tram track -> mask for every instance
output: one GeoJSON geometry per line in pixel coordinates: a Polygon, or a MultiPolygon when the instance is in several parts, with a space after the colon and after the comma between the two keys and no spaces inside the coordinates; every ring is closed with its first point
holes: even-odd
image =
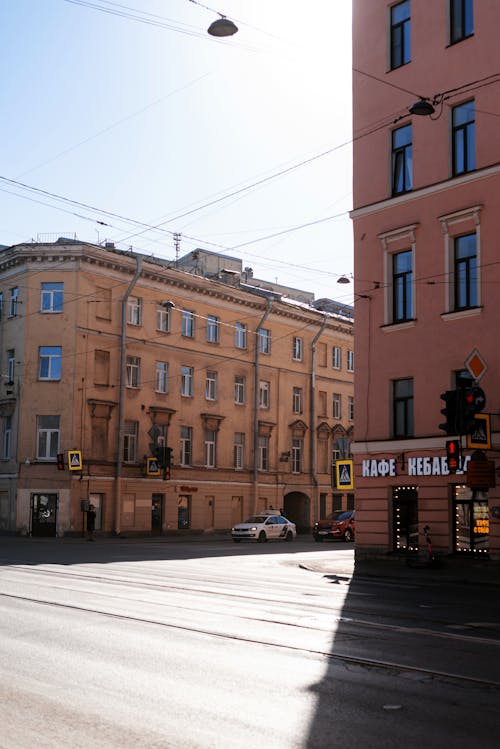
{"type": "Polygon", "coordinates": [[[424,679],[437,679],[464,685],[500,690],[500,682],[488,679],[391,661],[364,657],[312,648],[234,633],[221,632],[211,628],[162,621],[148,617],[142,617],[71,604],[46,600],[17,594],[0,593],[0,597],[41,606],[52,607],[94,616],[101,616],[127,623],[145,625],[223,640],[248,644],[322,658],[326,660],[364,668],[392,673],[393,675],[408,674],[424,679]]]}

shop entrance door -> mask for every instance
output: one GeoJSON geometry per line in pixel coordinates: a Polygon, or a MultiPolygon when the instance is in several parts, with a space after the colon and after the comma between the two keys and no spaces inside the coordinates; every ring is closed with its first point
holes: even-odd
{"type": "Polygon", "coordinates": [[[475,492],[476,496],[469,500],[454,500],[454,552],[459,553],[489,554],[489,524],[488,501],[484,493],[475,492]]]}
{"type": "Polygon", "coordinates": [[[31,499],[31,535],[37,537],[56,537],[57,506],[57,494],[32,494],[31,499]]]}
{"type": "Polygon", "coordinates": [[[418,493],[415,487],[393,487],[393,532],[392,534],[394,551],[413,551],[418,549],[418,493]]]}
{"type": "Polygon", "coordinates": [[[161,535],[162,530],[163,514],[163,494],[152,493],[152,505],[151,528],[151,534],[156,536],[161,535]]]}

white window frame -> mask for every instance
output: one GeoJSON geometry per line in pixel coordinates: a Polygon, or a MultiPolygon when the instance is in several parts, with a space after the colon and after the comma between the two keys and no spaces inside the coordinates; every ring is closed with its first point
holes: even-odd
{"type": "Polygon", "coordinates": [[[303,338],[294,336],[293,339],[292,357],[294,361],[302,361],[303,357],[303,338]]]}
{"type": "Polygon", "coordinates": [[[262,328],[258,332],[258,338],[259,352],[263,354],[271,354],[271,330],[262,328]]]}
{"type": "Polygon", "coordinates": [[[245,437],[245,432],[236,432],[234,435],[234,439],[233,445],[234,447],[233,454],[234,470],[243,470],[244,468],[245,437]]]}
{"type": "Polygon", "coordinates": [[[170,308],[165,306],[161,305],[157,305],[156,312],[156,330],[167,333],[170,332],[170,308]]]}
{"type": "Polygon", "coordinates": [[[298,474],[303,472],[303,448],[304,444],[302,438],[295,438],[292,440],[291,455],[291,473],[298,474]]]}
{"type": "Polygon", "coordinates": [[[206,373],[205,392],[205,399],[211,401],[217,401],[217,385],[218,379],[217,372],[208,370],[206,373]]]}
{"type": "Polygon", "coordinates": [[[348,349],[347,354],[347,371],[352,373],[353,371],[354,373],[354,351],[348,349]]]}
{"type": "Polygon", "coordinates": [[[193,367],[185,366],[181,366],[181,395],[184,397],[192,397],[194,392],[193,387],[193,381],[194,371],[193,367]]]}
{"type": "Polygon", "coordinates": [[[342,418],[342,395],[339,393],[333,393],[332,404],[332,418],[339,420],[342,418]]]}
{"type": "Polygon", "coordinates": [[[140,298],[133,296],[129,296],[127,303],[127,323],[131,325],[140,326],[142,321],[142,301],[140,298]]]}
{"type": "Polygon", "coordinates": [[[216,468],[216,431],[208,429],[205,432],[205,468],[216,468]]]}
{"type": "Polygon", "coordinates": [[[235,375],[234,384],[234,400],[235,404],[242,405],[245,403],[246,393],[246,380],[245,376],[241,375],[235,375]]]}
{"type": "Polygon", "coordinates": [[[299,387],[293,387],[292,398],[292,410],[294,414],[301,414],[303,411],[303,389],[299,387]]]}
{"type": "Polygon", "coordinates": [[[44,381],[60,381],[62,374],[62,347],[58,346],[41,346],[39,349],[39,380],[44,381]],[[42,377],[42,364],[47,362],[47,375],[42,377]]]}
{"type": "Polygon", "coordinates": [[[265,435],[258,435],[258,469],[261,471],[269,471],[269,437],[265,435]]]}
{"type": "Polygon", "coordinates": [[[259,407],[261,408],[270,409],[270,382],[261,380],[259,383],[259,407]]]}
{"type": "Polygon", "coordinates": [[[213,315],[208,315],[207,318],[206,332],[206,336],[207,342],[212,343],[218,343],[220,340],[220,319],[213,315]]]}
{"type": "Polygon", "coordinates": [[[18,312],[19,294],[19,287],[14,287],[10,289],[9,312],[9,317],[13,317],[17,316],[18,312]]]}
{"type": "Polygon", "coordinates": [[[60,436],[60,416],[54,415],[42,415],[37,417],[37,422],[36,459],[42,461],[56,461],[59,450],[60,436]],[[57,426],[43,426],[41,421],[45,419],[52,419],[57,422],[57,426]],[[41,451],[42,439],[45,444],[45,450],[41,451]]]}
{"type": "Polygon", "coordinates": [[[195,319],[194,312],[189,310],[183,309],[181,313],[181,334],[183,337],[194,338],[195,330],[195,319]]]}
{"type": "Polygon", "coordinates": [[[140,388],[141,380],[141,361],[140,357],[132,356],[127,356],[126,363],[126,387],[136,389],[140,388]]]}
{"type": "Polygon", "coordinates": [[[156,392],[161,393],[168,393],[168,363],[164,362],[156,361],[156,379],[155,388],[156,392]]]}
{"type": "Polygon", "coordinates": [[[187,466],[191,466],[192,462],[192,436],[193,432],[192,427],[181,426],[180,441],[180,465],[185,467],[187,466]]]}
{"type": "Polygon", "coordinates": [[[15,370],[15,349],[11,349],[7,351],[7,379],[8,377],[7,384],[14,384],[15,370]]]}
{"type": "Polygon", "coordinates": [[[235,326],[235,347],[241,349],[247,349],[247,327],[245,324],[237,322],[235,326]]]}
{"type": "Polygon", "coordinates": [[[341,348],[337,346],[333,346],[332,353],[332,367],[337,370],[341,370],[341,364],[342,358],[341,353],[341,348]]]}
{"type": "Polygon", "coordinates": [[[55,314],[63,312],[64,286],[64,282],[42,282],[41,287],[40,312],[44,314],[55,314]]]}
{"type": "Polygon", "coordinates": [[[137,460],[137,443],[138,423],[135,421],[125,421],[124,427],[123,444],[123,463],[135,463],[137,460]]]}

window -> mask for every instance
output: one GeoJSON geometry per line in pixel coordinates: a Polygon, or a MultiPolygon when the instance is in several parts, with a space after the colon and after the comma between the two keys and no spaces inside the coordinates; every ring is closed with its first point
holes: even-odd
{"type": "Polygon", "coordinates": [[[258,332],[258,337],[259,353],[270,354],[271,350],[271,331],[268,329],[260,329],[258,332]]]}
{"type": "Polygon", "coordinates": [[[392,275],[393,297],[393,322],[396,323],[412,319],[413,315],[412,308],[412,284],[413,280],[412,271],[412,249],[392,254],[392,275]]]}
{"type": "Polygon", "coordinates": [[[292,407],[293,413],[297,414],[301,414],[303,410],[303,392],[302,388],[297,387],[293,387],[292,398],[292,407]]]}
{"type": "Polygon", "coordinates": [[[270,383],[266,381],[259,381],[259,406],[262,408],[269,408],[270,404],[270,383]]]}
{"type": "Polygon", "coordinates": [[[60,416],[47,415],[49,416],[37,416],[37,460],[56,460],[59,450],[60,428],[60,416]]]}
{"type": "Polygon", "coordinates": [[[141,325],[142,315],[142,306],[141,299],[136,297],[130,296],[127,303],[127,322],[132,325],[141,325]]]}
{"type": "Polygon", "coordinates": [[[355,420],[354,419],[354,397],[352,396],[348,396],[348,419],[351,421],[355,420]]]}
{"type": "Polygon", "coordinates": [[[170,306],[166,306],[162,304],[157,305],[156,312],[156,329],[163,332],[170,332],[170,306]]]}
{"type": "Polygon", "coordinates": [[[303,357],[303,339],[299,337],[294,337],[292,347],[292,359],[298,361],[302,361],[303,357]]]}
{"type": "Polygon", "coordinates": [[[234,400],[236,404],[245,404],[245,377],[240,375],[236,375],[234,381],[234,400]]]}
{"type": "Polygon", "coordinates": [[[476,234],[472,233],[454,238],[454,298],[456,311],[471,308],[477,306],[478,299],[477,276],[477,255],[476,234]]]}
{"type": "Polygon", "coordinates": [[[392,131],[392,196],[412,190],[412,125],[409,124],[392,131]]]}
{"type": "Polygon", "coordinates": [[[19,292],[18,287],[15,287],[10,290],[9,316],[9,317],[13,317],[17,316],[18,312],[19,292]]]}
{"type": "Polygon", "coordinates": [[[269,471],[269,437],[264,435],[258,435],[258,452],[257,461],[258,469],[264,471],[269,471]]]}
{"type": "Polygon", "coordinates": [[[216,430],[205,430],[205,467],[210,468],[216,468],[216,430]]]}
{"type": "Polygon", "coordinates": [[[0,320],[3,319],[3,292],[0,292],[0,320]]]}
{"type": "Polygon", "coordinates": [[[303,440],[300,438],[295,438],[292,440],[291,459],[292,473],[301,473],[303,470],[303,440]]]}
{"type": "Polygon", "coordinates": [[[41,312],[48,312],[59,313],[63,311],[63,296],[64,284],[61,282],[43,282],[41,285],[41,312]]]}
{"type": "Polygon", "coordinates": [[[50,347],[46,346],[39,349],[39,380],[61,380],[62,362],[62,347],[58,346],[50,347]]]}
{"type": "Polygon", "coordinates": [[[181,426],[180,437],[180,464],[183,466],[190,466],[192,459],[192,427],[181,426]]]}
{"type": "Polygon", "coordinates": [[[181,317],[181,332],[182,336],[187,337],[194,337],[194,324],[195,318],[193,312],[186,310],[182,310],[181,317]]]}
{"type": "Polygon", "coordinates": [[[213,371],[207,371],[206,376],[205,392],[205,396],[206,400],[216,401],[217,397],[217,372],[213,371]]]}
{"type": "Polygon", "coordinates": [[[2,442],[2,453],[1,455],[2,459],[8,459],[11,457],[12,441],[12,416],[8,415],[3,417],[2,442]]]}
{"type": "Polygon", "coordinates": [[[125,421],[124,426],[123,458],[124,463],[132,463],[136,461],[137,457],[137,430],[138,424],[134,421],[125,421]]]}
{"type": "Polygon", "coordinates": [[[235,348],[245,349],[247,346],[247,328],[244,324],[237,322],[235,326],[235,348]]]}
{"type": "Polygon", "coordinates": [[[7,351],[7,384],[11,386],[14,382],[15,372],[15,349],[11,349],[7,351]]]}
{"type": "Polygon", "coordinates": [[[181,395],[184,396],[189,397],[193,396],[193,375],[194,371],[192,367],[182,366],[181,369],[181,395]]]}
{"type": "Polygon", "coordinates": [[[450,43],[454,44],[474,34],[473,11],[473,0],[451,0],[450,5],[450,43]]]}
{"type": "Polygon", "coordinates": [[[94,355],[94,384],[108,386],[109,384],[110,362],[110,352],[103,350],[95,350],[94,355]]]}
{"type": "Polygon", "coordinates": [[[207,337],[207,341],[211,343],[215,343],[219,342],[220,334],[220,323],[219,318],[212,315],[207,316],[207,327],[206,331],[207,337]]]}
{"type": "Polygon", "coordinates": [[[339,370],[341,367],[341,351],[340,347],[334,346],[332,350],[332,367],[339,370]]]}
{"type": "Polygon", "coordinates": [[[334,393],[333,396],[333,418],[338,420],[341,419],[341,402],[342,398],[340,393],[334,393]]]}
{"type": "Polygon", "coordinates": [[[354,372],[354,352],[348,349],[347,354],[347,371],[350,372],[354,372]]]}
{"type": "Polygon", "coordinates": [[[452,108],[452,161],[453,175],[458,175],[469,172],[474,170],[476,166],[475,159],[475,106],[474,101],[470,101],[452,108]]]}
{"type": "Polygon", "coordinates": [[[397,68],[409,62],[411,58],[410,55],[410,0],[406,0],[391,7],[390,12],[391,33],[390,38],[390,55],[391,53],[390,65],[391,69],[397,68]]]}
{"type": "Polygon", "coordinates": [[[413,380],[412,378],[393,381],[393,436],[396,438],[402,438],[413,437],[414,427],[413,380]]]}
{"type": "Polygon", "coordinates": [[[126,386],[130,388],[140,388],[140,372],[141,360],[139,357],[131,356],[127,356],[126,363],[126,386]]]}
{"type": "Polygon", "coordinates": [[[234,468],[241,471],[244,467],[244,456],[245,438],[245,434],[236,432],[234,435],[233,453],[234,457],[234,468]]]}
{"type": "Polygon", "coordinates": [[[156,392],[161,393],[168,393],[168,364],[165,362],[156,362],[156,383],[155,388],[156,392]]]}

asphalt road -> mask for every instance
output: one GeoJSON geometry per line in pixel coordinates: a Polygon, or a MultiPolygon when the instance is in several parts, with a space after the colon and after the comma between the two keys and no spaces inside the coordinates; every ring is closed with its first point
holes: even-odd
{"type": "Polygon", "coordinates": [[[158,748],[273,749],[435,747],[498,749],[500,618],[498,589],[353,577],[353,550],[345,544],[316,545],[302,538],[293,544],[233,545],[230,541],[188,542],[109,540],[89,544],[81,541],[1,539],[0,552],[0,749],[158,748]]]}

